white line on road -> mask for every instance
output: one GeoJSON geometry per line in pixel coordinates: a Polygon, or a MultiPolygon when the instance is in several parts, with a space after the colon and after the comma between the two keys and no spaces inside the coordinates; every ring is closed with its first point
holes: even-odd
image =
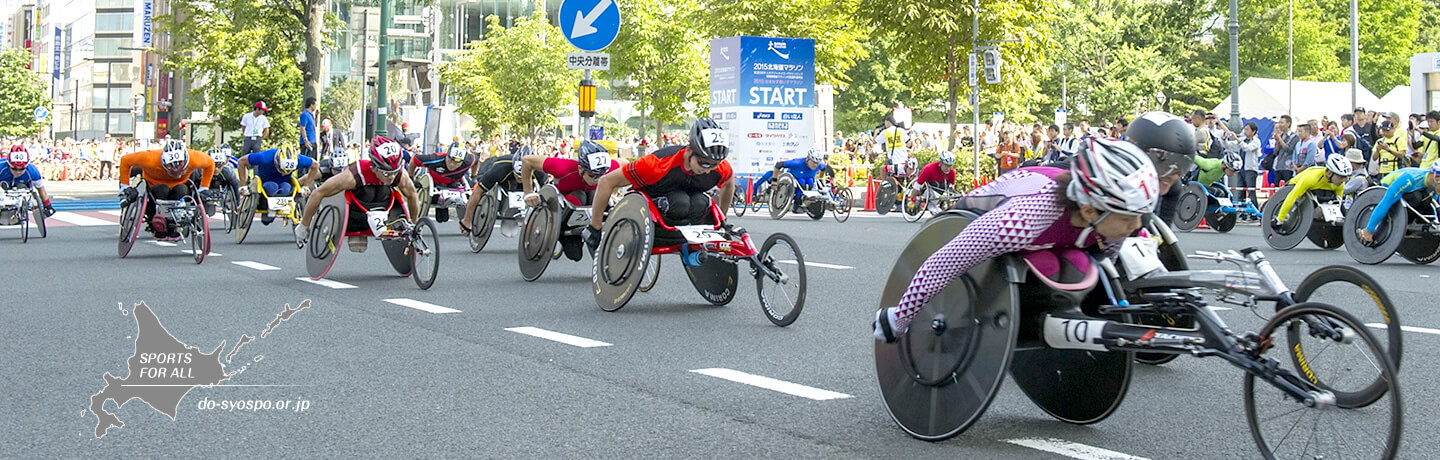
{"type": "Polygon", "coordinates": [[[114,216],[119,217],[123,217],[123,210],[99,210],[98,212],[105,214],[114,216]]]}
{"type": "MultiPolygon", "coordinates": [[[[208,256],[219,257],[223,257],[223,254],[218,253],[214,252],[210,252],[206,254],[208,258],[208,256]]],[[[193,255],[194,254],[193,250],[188,249],[184,249],[180,252],[193,255]]]]}
{"type": "MultiPolygon", "coordinates": [[[[1440,329],[1436,329],[1402,325],[1401,327],[1402,331],[1432,334],[1440,335],[1440,329]]],[[[1379,329],[1388,329],[1387,325],[1380,323],[1367,323],[1366,326],[1379,329]]]]}
{"type": "Polygon", "coordinates": [[[588,348],[610,346],[613,344],[556,332],[527,326],[525,327],[517,327],[507,328],[504,330],[508,331],[545,339],[583,348],[588,348]]]}
{"type": "MultiPolygon", "coordinates": [[[[845,270],[854,269],[854,267],[841,265],[837,265],[813,262],[807,262],[804,263],[809,267],[825,268],[841,270],[845,270]]],[[[796,261],[792,260],[779,260],[778,263],[796,264],[796,261]]]]}
{"type": "Polygon", "coordinates": [[[116,225],[116,223],[97,218],[78,214],[71,212],[59,212],[49,218],[79,226],[99,226],[116,225]]]}
{"type": "Polygon", "coordinates": [[[1029,448],[1061,455],[1076,459],[1089,460],[1147,460],[1143,457],[1140,457],[1082,444],[1052,438],[1048,439],[1030,438],[1020,438],[1003,440],[1005,442],[1029,448]]]}
{"type": "Polygon", "coordinates": [[[280,268],[253,261],[232,261],[233,264],[257,270],[266,271],[271,271],[280,270],[280,268]]]}
{"type": "Polygon", "coordinates": [[[386,302],[406,307],[424,311],[436,314],[447,313],[458,313],[462,311],[411,299],[403,298],[393,298],[391,299],[384,299],[386,302]]]}
{"type": "Polygon", "coordinates": [[[161,247],[173,247],[177,244],[170,242],[158,241],[154,240],[150,240],[151,243],[161,247]]]}
{"type": "Polygon", "coordinates": [[[1225,307],[1211,306],[1206,307],[1212,311],[1229,311],[1233,309],[1226,307],[1225,307]]]}
{"type": "Polygon", "coordinates": [[[356,286],[325,279],[313,280],[308,277],[298,277],[294,279],[301,281],[335,289],[345,289],[356,288],[356,286]]]}
{"type": "Polygon", "coordinates": [[[724,368],[693,369],[689,372],[697,373],[735,382],[819,401],[850,398],[850,395],[783,381],[724,368]]]}

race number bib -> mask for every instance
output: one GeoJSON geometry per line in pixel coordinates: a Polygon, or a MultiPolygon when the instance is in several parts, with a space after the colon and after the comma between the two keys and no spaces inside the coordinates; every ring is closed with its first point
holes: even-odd
{"type": "Polygon", "coordinates": [[[289,197],[270,197],[268,200],[269,209],[273,211],[288,210],[293,206],[293,199],[289,197]]]}
{"type": "Polygon", "coordinates": [[[1344,218],[1339,204],[1331,203],[1320,204],[1323,219],[1328,222],[1334,223],[1343,222],[1344,218]]]}
{"type": "Polygon", "coordinates": [[[1228,198],[1219,197],[1221,198],[1216,198],[1218,204],[1223,207],[1233,207],[1233,202],[1228,198]]]}
{"type": "Polygon", "coordinates": [[[579,227],[588,225],[591,219],[591,209],[587,208],[576,208],[570,215],[567,226],[572,227],[579,227]]]}
{"type": "Polygon", "coordinates": [[[441,190],[439,193],[441,203],[452,205],[458,203],[462,203],[466,201],[465,197],[463,192],[458,190],[441,190]]]}
{"type": "Polygon", "coordinates": [[[24,195],[23,194],[7,193],[0,197],[0,207],[4,207],[6,208],[19,206],[24,195]]]}
{"type": "Polygon", "coordinates": [[[343,152],[337,152],[332,154],[331,161],[331,168],[342,168],[348,166],[350,162],[348,153],[343,152]]]}
{"type": "Polygon", "coordinates": [[[523,209],[526,207],[524,203],[524,194],[521,192],[507,192],[507,200],[508,204],[511,209],[523,209]]]}
{"type": "Polygon", "coordinates": [[[1103,320],[1085,320],[1062,318],[1046,315],[1043,331],[1044,340],[1050,347],[1058,349],[1072,349],[1096,351],[1108,351],[1104,346],[1094,341],[1103,336],[1103,331],[1108,322],[1103,320]]]}
{"type": "Polygon", "coordinates": [[[1158,243],[1154,238],[1136,237],[1129,237],[1124,240],[1120,252],[1120,260],[1126,271],[1129,280],[1134,280],[1154,272],[1165,272],[1164,266],[1158,256],[1158,243]]]}
{"type": "Polygon", "coordinates": [[[693,226],[684,226],[676,227],[684,236],[689,243],[699,243],[712,242],[725,239],[721,235],[708,226],[704,225],[697,225],[693,226]]]}
{"type": "Polygon", "coordinates": [[[389,213],[390,212],[381,210],[383,211],[366,211],[366,221],[372,231],[373,235],[378,236],[384,233],[387,228],[386,223],[389,213]]]}

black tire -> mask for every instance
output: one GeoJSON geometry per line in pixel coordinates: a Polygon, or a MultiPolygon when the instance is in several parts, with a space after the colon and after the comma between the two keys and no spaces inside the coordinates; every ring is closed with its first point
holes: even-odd
{"type": "Polygon", "coordinates": [[[251,192],[242,198],[239,209],[237,209],[235,216],[237,221],[235,225],[234,239],[236,244],[242,244],[246,238],[255,218],[255,214],[258,210],[258,205],[259,201],[262,197],[258,190],[251,192]]]}
{"type": "Polygon", "coordinates": [[[662,257],[658,255],[652,255],[650,259],[644,275],[642,278],[641,284],[638,288],[638,292],[648,292],[654,287],[658,280],[662,257]]]}
{"type": "Polygon", "coordinates": [[[118,254],[120,258],[125,258],[132,248],[138,236],[140,229],[143,224],[143,211],[148,198],[142,196],[123,209],[119,227],[118,254]]]}
{"type": "Polygon", "coordinates": [[[237,224],[237,220],[236,212],[240,202],[238,193],[233,188],[225,187],[221,197],[220,210],[224,223],[225,232],[228,234],[232,232],[237,224]]]}
{"type": "Polygon", "coordinates": [[[1177,231],[1188,232],[1197,228],[1207,211],[1207,196],[1203,186],[1193,181],[1183,185],[1176,204],[1176,212],[1171,227],[1177,231]]]}
{"type": "Polygon", "coordinates": [[[34,222],[40,238],[47,238],[46,213],[43,203],[40,199],[37,191],[32,191],[32,201],[35,205],[32,207],[31,218],[34,222]]]}
{"type": "Polygon", "coordinates": [[[1238,217],[1236,213],[1216,213],[1213,220],[1206,219],[1210,222],[1210,227],[1220,233],[1226,233],[1232,230],[1236,224],[1238,217]]]}
{"type": "Polygon", "coordinates": [[[197,196],[196,204],[197,208],[192,215],[192,221],[190,222],[191,234],[189,238],[191,241],[191,251],[196,264],[201,264],[210,251],[211,245],[211,236],[208,218],[203,211],[203,202],[199,201],[197,196]]]}
{"type": "Polygon", "coordinates": [[[1317,211],[1312,201],[1307,196],[1296,200],[1286,221],[1277,228],[1272,227],[1270,223],[1274,221],[1283,202],[1288,195],[1294,189],[1294,185],[1287,185],[1277,190],[1265,203],[1262,208],[1261,228],[1264,239],[1271,248],[1279,250],[1289,250],[1299,245],[1310,231],[1311,226],[1315,224],[1314,217],[1317,211]]]}
{"type": "Polygon", "coordinates": [[[841,223],[845,222],[850,215],[851,209],[853,202],[853,193],[848,187],[839,189],[836,193],[838,201],[835,206],[833,211],[835,220],[841,223]]]}
{"type": "MultiPolygon", "coordinates": [[[[1296,302],[1318,302],[1333,305],[1346,305],[1344,312],[1363,321],[1361,325],[1380,324],[1384,326],[1384,334],[1378,335],[1378,343],[1385,352],[1394,368],[1398,370],[1401,366],[1403,351],[1403,331],[1396,307],[1378,282],[1367,274],[1351,266],[1334,265],[1321,268],[1305,278],[1294,292],[1296,302]],[[1353,285],[1358,291],[1345,292],[1322,288],[1336,283],[1353,285]],[[1357,296],[1369,299],[1368,303],[1348,301],[1357,296]],[[1349,306],[1363,304],[1355,307],[1349,306]]],[[[1348,404],[1358,404],[1357,401],[1371,401],[1382,396],[1385,389],[1384,382],[1372,382],[1363,390],[1347,395],[1338,395],[1348,404]]],[[[1305,360],[1305,350],[1300,337],[1293,336],[1288,338],[1293,346],[1288,350],[1298,369],[1305,360]]]]}
{"type": "Polygon", "coordinates": [[[415,224],[415,234],[411,239],[411,250],[414,255],[414,268],[411,277],[420,289],[427,290],[433,285],[438,273],[440,248],[438,244],[439,238],[436,224],[429,217],[422,217],[415,224]]]}
{"type": "Polygon", "coordinates": [[[749,205],[745,199],[745,192],[736,187],[732,197],[731,210],[735,215],[737,217],[743,217],[747,210],[749,205]]]}
{"type": "Polygon", "coordinates": [[[468,237],[470,248],[473,253],[480,253],[484,248],[493,232],[497,212],[495,208],[497,204],[494,192],[488,192],[481,196],[470,221],[471,232],[468,237]]]}
{"type": "Polygon", "coordinates": [[[1387,215],[1383,217],[1370,242],[1362,242],[1356,233],[1366,227],[1378,205],[1385,197],[1385,188],[1376,187],[1362,192],[1355,198],[1346,214],[1342,232],[1342,238],[1348,254],[1356,261],[1363,264],[1377,264],[1382,263],[1396,253],[1405,241],[1405,228],[1410,215],[1403,205],[1392,206],[1387,215]]]}
{"type": "Polygon", "coordinates": [[[1432,263],[1440,258],[1440,236],[1427,233],[1417,237],[1404,239],[1397,251],[1401,256],[1412,263],[1424,265],[1432,263]]]}
{"type": "Polygon", "coordinates": [[[806,292],[806,279],[804,257],[792,238],[783,233],[776,233],[768,237],[761,248],[758,257],[763,269],[756,272],[757,290],[762,311],[773,324],[783,327],[792,324],[803,310],[806,292]],[[781,278],[777,280],[772,279],[763,272],[767,270],[779,274],[781,278]],[[774,253],[780,245],[789,248],[785,253],[774,253]],[[785,287],[795,287],[788,291],[785,287]]]}
{"type": "Polygon", "coordinates": [[[23,244],[28,242],[30,222],[29,211],[25,210],[27,206],[16,209],[17,216],[20,220],[22,243],[23,244]]]}
{"type": "MultiPolygon", "coordinates": [[[[1263,458],[1396,458],[1403,429],[1403,409],[1396,367],[1387,360],[1378,357],[1386,353],[1361,321],[1344,311],[1326,304],[1302,303],[1284,309],[1260,330],[1260,339],[1271,346],[1261,349],[1262,354],[1291,349],[1295,344],[1285,342],[1293,330],[1323,323],[1322,328],[1338,328],[1352,331],[1353,342],[1330,347],[1326,352],[1313,354],[1314,361],[1291,372],[1279,369],[1276,377],[1308,391],[1325,391],[1330,389],[1314,382],[1314,376],[1323,375],[1326,380],[1348,380],[1344,378],[1331,378],[1333,372],[1358,371],[1366,374],[1349,380],[1371,380],[1368,374],[1375,373],[1374,381],[1382,385],[1379,391],[1386,401],[1375,400],[1363,406],[1347,406],[1339,394],[1332,403],[1318,398],[1314,406],[1303,404],[1251,372],[1246,374],[1243,386],[1247,423],[1263,458]],[[1362,452],[1336,453],[1333,449],[1366,449],[1362,452]],[[1279,333],[1282,328],[1288,332],[1283,336],[1279,333]]],[[[1273,360],[1279,358],[1261,355],[1261,359],[1273,360]]]]}
{"type": "Polygon", "coordinates": [[[875,210],[879,215],[885,215],[889,213],[894,205],[897,195],[899,187],[898,183],[892,178],[887,178],[876,187],[876,193],[872,200],[874,204],[875,210]]]}

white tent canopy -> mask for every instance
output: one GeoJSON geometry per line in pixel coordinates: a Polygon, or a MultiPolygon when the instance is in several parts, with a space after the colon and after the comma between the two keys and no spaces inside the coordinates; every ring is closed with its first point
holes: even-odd
{"type": "MultiPolygon", "coordinates": [[[[1350,82],[1332,82],[1290,81],[1277,79],[1249,78],[1239,87],[1240,99],[1240,112],[1243,118],[1264,118],[1277,117],[1288,113],[1298,120],[1318,119],[1329,116],[1332,120],[1352,112],[1350,82]],[[1287,111],[1287,101],[1293,101],[1293,105],[1287,111]],[[1293,100],[1291,96],[1291,83],[1293,83],[1293,100]]],[[[1371,110],[1381,105],[1380,100],[1361,85],[1358,89],[1357,101],[1359,105],[1371,110]]],[[[1231,110],[1231,99],[1227,97],[1211,111],[1222,118],[1228,117],[1231,110]]]]}
{"type": "Polygon", "coordinates": [[[1406,118],[1409,113],[1410,106],[1411,86],[1397,86],[1380,99],[1376,107],[1367,107],[1367,109],[1379,112],[1392,112],[1398,115],[1402,123],[1405,122],[1406,118]]]}

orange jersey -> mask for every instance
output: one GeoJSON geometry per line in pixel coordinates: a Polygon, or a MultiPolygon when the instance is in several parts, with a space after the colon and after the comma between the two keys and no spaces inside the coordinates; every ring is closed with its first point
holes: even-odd
{"type": "Polygon", "coordinates": [[[716,169],[702,174],[690,174],[684,170],[685,157],[684,146],[671,146],[642,157],[622,168],[624,176],[634,188],[652,195],[657,196],[678,190],[690,193],[701,193],[723,185],[732,178],[732,169],[727,161],[721,161],[716,169]]]}
{"type": "Polygon", "coordinates": [[[215,169],[214,161],[207,155],[202,152],[194,150],[189,150],[189,162],[185,173],[178,177],[172,177],[163,167],[160,162],[161,150],[157,149],[137,152],[121,157],[119,167],[121,185],[130,185],[130,168],[140,168],[142,172],[142,178],[148,184],[162,184],[172,187],[185,183],[193,171],[198,170],[202,171],[200,187],[208,188],[215,169]]]}

